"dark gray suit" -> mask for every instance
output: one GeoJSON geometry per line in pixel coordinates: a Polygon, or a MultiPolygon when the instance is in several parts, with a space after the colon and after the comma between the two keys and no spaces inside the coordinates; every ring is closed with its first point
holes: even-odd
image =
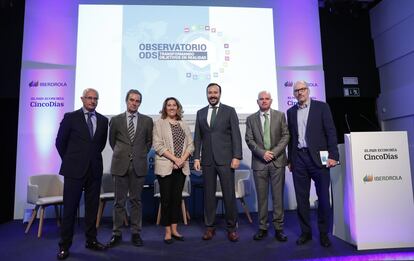
{"type": "Polygon", "coordinates": [[[207,121],[208,106],[201,109],[197,112],[195,128],[195,137],[194,141],[195,145],[194,160],[201,159],[201,164],[203,168],[204,190],[205,222],[206,226],[214,228],[215,224],[216,204],[215,193],[216,189],[217,175],[219,176],[226,211],[225,216],[227,224],[227,228],[229,232],[234,231],[237,220],[237,213],[235,193],[234,169],[231,168],[231,162],[233,158],[242,159],[242,153],[241,136],[239,126],[239,121],[235,109],[224,104],[220,104],[213,127],[211,129],[207,121]]]}
{"type": "Polygon", "coordinates": [[[134,142],[131,142],[128,132],[126,114],[125,112],[111,118],[109,133],[109,142],[113,152],[111,166],[111,173],[114,177],[115,189],[115,196],[113,220],[113,234],[118,235],[122,235],[120,230],[125,216],[125,204],[128,195],[130,202],[131,230],[133,234],[140,232],[142,224],[142,211],[141,194],[147,172],[147,155],[152,145],[152,138],[153,122],[150,117],[138,113],[137,120],[137,124],[134,142]]]}
{"type": "Polygon", "coordinates": [[[269,179],[271,183],[273,207],[273,217],[272,221],[276,230],[283,230],[283,221],[284,217],[283,202],[283,193],[285,178],[285,168],[287,161],[285,149],[289,141],[289,133],[284,113],[270,109],[270,130],[271,150],[275,156],[274,160],[267,162],[263,159],[265,152],[263,138],[263,130],[261,120],[261,112],[259,111],[251,115],[247,118],[245,139],[248,146],[252,153],[252,163],[251,167],[253,170],[258,202],[259,222],[259,228],[263,230],[267,230],[268,212],[268,197],[269,179]]]}

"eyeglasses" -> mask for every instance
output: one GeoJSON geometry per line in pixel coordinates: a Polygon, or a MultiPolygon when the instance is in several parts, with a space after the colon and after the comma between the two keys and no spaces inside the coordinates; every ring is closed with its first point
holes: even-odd
{"type": "Polygon", "coordinates": [[[306,90],[309,88],[306,87],[302,88],[294,90],[294,93],[297,93],[306,91],[306,90]]]}
{"type": "Polygon", "coordinates": [[[99,98],[98,97],[86,96],[88,97],[83,97],[88,100],[98,101],[99,98]]]}

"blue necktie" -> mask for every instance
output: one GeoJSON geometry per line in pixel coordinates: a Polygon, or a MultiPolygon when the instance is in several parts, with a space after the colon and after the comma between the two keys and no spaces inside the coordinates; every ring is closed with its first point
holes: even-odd
{"type": "Polygon", "coordinates": [[[91,138],[93,137],[94,133],[93,128],[93,124],[91,119],[93,115],[93,113],[92,112],[88,112],[87,115],[88,115],[87,122],[88,128],[91,138]]]}

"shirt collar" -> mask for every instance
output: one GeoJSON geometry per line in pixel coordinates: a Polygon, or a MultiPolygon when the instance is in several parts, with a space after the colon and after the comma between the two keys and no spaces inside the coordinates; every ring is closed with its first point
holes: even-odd
{"type": "Polygon", "coordinates": [[[138,112],[132,113],[131,113],[127,111],[126,112],[126,116],[129,117],[130,115],[134,115],[134,117],[137,117],[138,116],[138,112]]]}
{"type": "Polygon", "coordinates": [[[96,116],[96,115],[95,111],[93,111],[91,112],[86,109],[87,108],[82,107],[82,110],[84,114],[92,113],[92,115],[96,116]]]}
{"type": "Polygon", "coordinates": [[[259,110],[260,116],[264,116],[264,114],[270,115],[270,109],[266,110],[268,111],[264,111],[264,112],[259,110]]]}

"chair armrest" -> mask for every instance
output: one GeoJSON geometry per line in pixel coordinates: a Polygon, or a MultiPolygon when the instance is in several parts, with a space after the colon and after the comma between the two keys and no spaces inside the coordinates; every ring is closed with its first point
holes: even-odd
{"type": "Polygon", "coordinates": [[[189,177],[190,176],[186,176],[185,182],[183,188],[183,192],[187,192],[190,196],[191,194],[191,181],[189,177]]]}
{"type": "Polygon", "coordinates": [[[28,184],[27,189],[27,202],[32,204],[36,205],[36,203],[39,197],[39,189],[38,185],[34,185],[28,184]]]}
{"type": "Polygon", "coordinates": [[[240,195],[245,196],[250,194],[251,184],[250,180],[250,176],[247,177],[242,179],[239,179],[237,182],[236,192],[237,191],[238,191],[240,195]]]}
{"type": "Polygon", "coordinates": [[[154,195],[155,195],[160,193],[159,183],[157,179],[155,179],[154,182],[154,195]]]}

